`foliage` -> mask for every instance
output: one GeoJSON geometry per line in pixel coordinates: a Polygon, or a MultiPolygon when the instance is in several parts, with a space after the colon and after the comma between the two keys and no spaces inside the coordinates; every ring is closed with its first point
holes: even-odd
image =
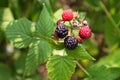
{"type": "MultiPolygon", "coordinates": [[[[113,1],[114,0],[103,1],[99,1],[93,0],[92,2],[88,0],[84,1],[74,0],[76,1],[69,0],[69,2],[60,0],[59,1],[55,0],[18,0],[2,0],[0,3],[0,80],[29,80],[27,79],[36,80],[74,80],[74,76],[78,80],[80,79],[85,80],[119,80],[120,78],[120,22],[120,9],[119,11],[120,4],[119,0],[113,1]],[[64,43],[55,40],[51,37],[54,33],[56,26],[55,24],[58,19],[61,19],[61,14],[66,6],[66,5],[70,7],[73,11],[78,10],[80,18],[86,18],[93,32],[93,35],[91,39],[84,42],[84,44],[79,44],[75,50],[69,50],[64,48],[64,43]],[[44,66],[45,70],[41,67],[44,66]]],[[[66,25],[70,25],[67,22],[66,25]]]]}
{"type": "Polygon", "coordinates": [[[48,62],[47,64],[48,72],[49,75],[51,80],[62,80],[60,79],[65,80],[70,80],[71,75],[72,75],[75,70],[75,65],[76,67],[74,60],[74,58],[69,56],[62,56],[54,55],[56,56],[52,56],[48,62]]]}

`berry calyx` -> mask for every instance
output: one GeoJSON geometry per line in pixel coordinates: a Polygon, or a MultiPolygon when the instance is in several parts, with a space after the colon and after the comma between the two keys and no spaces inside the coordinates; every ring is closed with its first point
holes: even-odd
{"type": "Polygon", "coordinates": [[[86,20],[81,20],[81,22],[83,26],[87,26],[88,24],[86,20]]]}
{"type": "Polygon", "coordinates": [[[78,43],[77,39],[72,36],[67,36],[64,40],[64,45],[66,49],[72,50],[76,48],[78,44],[78,43]]]}
{"type": "Polygon", "coordinates": [[[77,12],[73,12],[73,18],[79,18],[79,13],[77,12]]]}
{"type": "Polygon", "coordinates": [[[59,19],[56,24],[59,25],[64,23],[65,22],[61,19],[59,19]]]}
{"type": "Polygon", "coordinates": [[[68,33],[68,29],[65,25],[61,24],[60,24],[58,25],[57,26],[56,31],[55,31],[58,37],[60,38],[64,38],[68,33]]]}
{"type": "Polygon", "coordinates": [[[62,14],[62,19],[65,21],[71,21],[73,18],[73,12],[70,10],[65,10],[62,14]]]}
{"type": "Polygon", "coordinates": [[[53,34],[53,39],[57,41],[59,41],[59,38],[56,32],[53,34]]]}
{"type": "Polygon", "coordinates": [[[72,27],[74,28],[78,28],[80,26],[79,22],[75,21],[73,22],[72,23],[72,27]]]}
{"type": "Polygon", "coordinates": [[[91,30],[88,26],[84,26],[80,28],[82,29],[79,30],[79,36],[84,39],[86,39],[90,38],[92,34],[91,30]]]}

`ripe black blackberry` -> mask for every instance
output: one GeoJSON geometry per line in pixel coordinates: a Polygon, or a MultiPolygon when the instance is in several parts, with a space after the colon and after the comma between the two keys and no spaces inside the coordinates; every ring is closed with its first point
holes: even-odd
{"type": "Polygon", "coordinates": [[[72,50],[76,48],[78,44],[78,43],[77,39],[72,36],[67,36],[64,40],[64,44],[65,48],[70,49],[68,50],[72,50]]]}
{"type": "Polygon", "coordinates": [[[59,38],[64,38],[68,33],[68,29],[65,25],[61,24],[60,24],[58,25],[57,26],[57,27],[55,31],[56,33],[59,38]]]}

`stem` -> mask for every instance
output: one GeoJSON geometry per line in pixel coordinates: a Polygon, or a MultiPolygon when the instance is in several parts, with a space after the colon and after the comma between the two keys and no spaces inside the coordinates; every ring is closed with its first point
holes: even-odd
{"type": "Polygon", "coordinates": [[[40,34],[39,34],[36,36],[43,40],[47,41],[48,43],[52,44],[56,45],[54,44],[58,43],[50,38],[44,36],[40,34]]]}
{"type": "Polygon", "coordinates": [[[64,49],[63,54],[64,57],[66,54],[64,49]]]}
{"type": "Polygon", "coordinates": [[[117,28],[116,22],[114,20],[105,6],[102,1],[99,1],[100,5],[104,11],[111,22],[114,27],[117,28]]]}
{"type": "Polygon", "coordinates": [[[117,25],[118,27],[120,24],[120,19],[117,25]]]}
{"type": "Polygon", "coordinates": [[[83,70],[84,72],[87,76],[91,77],[91,76],[87,70],[83,68],[81,64],[78,63],[78,61],[75,61],[75,62],[78,66],[81,70],[82,68],[82,72],[83,70]]]}
{"type": "Polygon", "coordinates": [[[70,35],[74,34],[73,33],[73,30],[71,22],[69,20],[70,28],[70,35]]]}
{"type": "Polygon", "coordinates": [[[114,20],[105,6],[102,1],[99,1],[100,5],[106,14],[108,18],[111,22],[113,26],[116,30],[118,33],[119,34],[120,34],[120,30],[119,30],[118,26],[114,20]]]}

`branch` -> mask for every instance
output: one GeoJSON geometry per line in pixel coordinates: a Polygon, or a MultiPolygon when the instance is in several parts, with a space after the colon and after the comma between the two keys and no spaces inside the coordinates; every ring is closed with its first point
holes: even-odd
{"type": "Polygon", "coordinates": [[[81,70],[82,68],[82,72],[83,70],[84,72],[87,76],[91,77],[91,76],[87,70],[83,68],[81,64],[80,65],[78,61],[75,61],[75,62],[78,66],[81,70]]]}
{"type": "Polygon", "coordinates": [[[109,12],[105,6],[102,1],[99,1],[101,7],[104,11],[111,22],[114,27],[117,28],[116,22],[114,20],[109,12]]]}

